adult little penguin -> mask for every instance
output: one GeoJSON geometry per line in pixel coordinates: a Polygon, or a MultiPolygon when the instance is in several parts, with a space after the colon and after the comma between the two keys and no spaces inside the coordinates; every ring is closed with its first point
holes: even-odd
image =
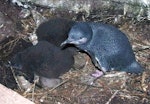
{"type": "Polygon", "coordinates": [[[93,63],[100,69],[105,73],[106,72],[115,69],[113,70],[118,70],[127,72],[132,73],[142,73],[143,70],[140,64],[136,61],[135,56],[133,52],[132,48],[125,34],[113,26],[107,24],[91,22],[77,22],[72,28],[69,33],[69,35],[68,39],[64,41],[61,45],[63,46],[66,44],[73,44],[80,49],[88,53],[92,59],[93,63]]]}
{"type": "Polygon", "coordinates": [[[45,86],[52,86],[49,84],[54,84],[50,82],[46,80],[50,79],[59,79],[59,76],[70,70],[73,66],[74,62],[74,58],[72,54],[67,50],[63,50],[59,47],[57,47],[54,45],[46,41],[39,41],[37,45],[33,46],[30,47],[21,52],[17,53],[11,60],[11,65],[17,69],[19,69],[26,73],[30,73],[32,75],[36,75],[40,76],[40,80],[44,87],[45,86]]]}

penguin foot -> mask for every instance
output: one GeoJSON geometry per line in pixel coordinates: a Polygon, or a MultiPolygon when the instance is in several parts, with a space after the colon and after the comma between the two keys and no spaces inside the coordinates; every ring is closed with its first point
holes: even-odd
{"type": "Polygon", "coordinates": [[[103,75],[104,75],[103,71],[97,70],[93,73],[92,72],[92,76],[97,78],[102,76],[103,75]]]}

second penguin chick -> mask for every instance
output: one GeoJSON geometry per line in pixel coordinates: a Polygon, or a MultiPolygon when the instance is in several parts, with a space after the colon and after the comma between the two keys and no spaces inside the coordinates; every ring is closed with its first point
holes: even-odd
{"type": "Polygon", "coordinates": [[[22,52],[19,53],[15,55],[11,61],[13,67],[17,67],[15,68],[22,70],[27,70],[23,72],[27,72],[33,74],[31,73],[38,75],[38,76],[50,79],[56,79],[62,74],[63,74],[71,69],[74,63],[74,57],[67,51],[69,50],[61,50],[61,48],[57,47],[54,45],[48,42],[44,41],[41,41],[36,45],[28,48],[22,52]]]}

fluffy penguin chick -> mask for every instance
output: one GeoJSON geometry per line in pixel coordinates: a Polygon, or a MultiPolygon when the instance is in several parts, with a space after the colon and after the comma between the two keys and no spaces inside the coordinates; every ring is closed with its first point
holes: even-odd
{"type": "Polygon", "coordinates": [[[136,60],[131,46],[126,35],[116,28],[110,25],[101,23],[87,22],[77,22],[72,28],[69,33],[69,38],[60,45],[71,44],[73,44],[80,49],[86,51],[91,57],[94,64],[98,66],[98,68],[102,70],[104,72],[109,71],[112,69],[123,71],[131,73],[142,73],[142,71],[143,71],[141,66],[136,60]]]}
{"type": "Polygon", "coordinates": [[[60,47],[60,44],[67,39],[68,35],[69,32],[72,26],[74,25],[75,21],[70,20],[61,18],[54,18],[52,19],[51,19],[39,25],[39,26],[36,31],[36,36],[37,34],[38,38],[39,41],[44,40],[48,41],[53,44],[59,47],[60,47]]]}
{"type": "MultiPolygon", "coordinates": [[[[44,41],[40,41],[37,45],[30,47],[25,50],[24,51],[19,53],[15,55],[11,61],[13,67],[16,67],[17,69],[26,70],[25,72],[29,72],[36,75],[41,76],[41,78],[51,78],[49,79],[57,78],[62,74],[70,70],[74,63],[74,59],[72,55],[72,54],[69,53],[68,50],[61,50],[61,48],[57,47],[54,45],[48,42],[44,41]]],[[[40,80],[43,81],[41,80],[45,81],[43,79],[40,80]]],[[[44,83],[46,82],[42,82],[44,83]]]]}
{"type": "MultiPolygon", "coordinates": [[[[59,47],[60,47],[60,44],[68,38],[68,34],[71,28],[75,23],[76,22],[68,19],[60,18],[53,18],[40,24],[36,31],[36,34],[38,38],[38,41],[44,41],[42,40],[46,41],[50,42],[50,43],[55,45],[59,47]]],[[[70,51],[70,54],[71,52],[74,56],[77,52],[77,49],[74,47],[69,47],[67,46],[63,49],[66,49],[70,51]]]]}

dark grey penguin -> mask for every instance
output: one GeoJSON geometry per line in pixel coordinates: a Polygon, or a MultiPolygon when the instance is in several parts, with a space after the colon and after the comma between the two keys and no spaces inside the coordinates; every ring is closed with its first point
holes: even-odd
{"type": "Polygon", "coordinates": [[[69,38],[60,45],[71,44],[73,44],[80,49],[86,51],[91,57],[94,64],[98,66],[103,72],[109,71],[113,69],[127,72],[132,73],[140,73],[143,71],[141,66],[140,65],[136,60],[130,44],[126,35],[116,28],[110,25],[101,23],[87,22],[77,22],[72,28],[69,33],[69,38]]]}
{"type": "Polygon", "coordinates": [[[30,73],[32,75],[37,75],[41,77],[41,81],[42,81],[47,84],[48,81],[45,79],[58,79],[59,76],[70,70],[74,63],[74,59],[73,55],[68,52],[68,50],[61,50],[61,48],[57,47],[54,45],[46,41],[39,41],[37,45],[30,47],[26,49],[22,52],[20,52],[13,57],[11,61],[12,66],[18,69],[22,70],[27,73],[30,73]]]}

